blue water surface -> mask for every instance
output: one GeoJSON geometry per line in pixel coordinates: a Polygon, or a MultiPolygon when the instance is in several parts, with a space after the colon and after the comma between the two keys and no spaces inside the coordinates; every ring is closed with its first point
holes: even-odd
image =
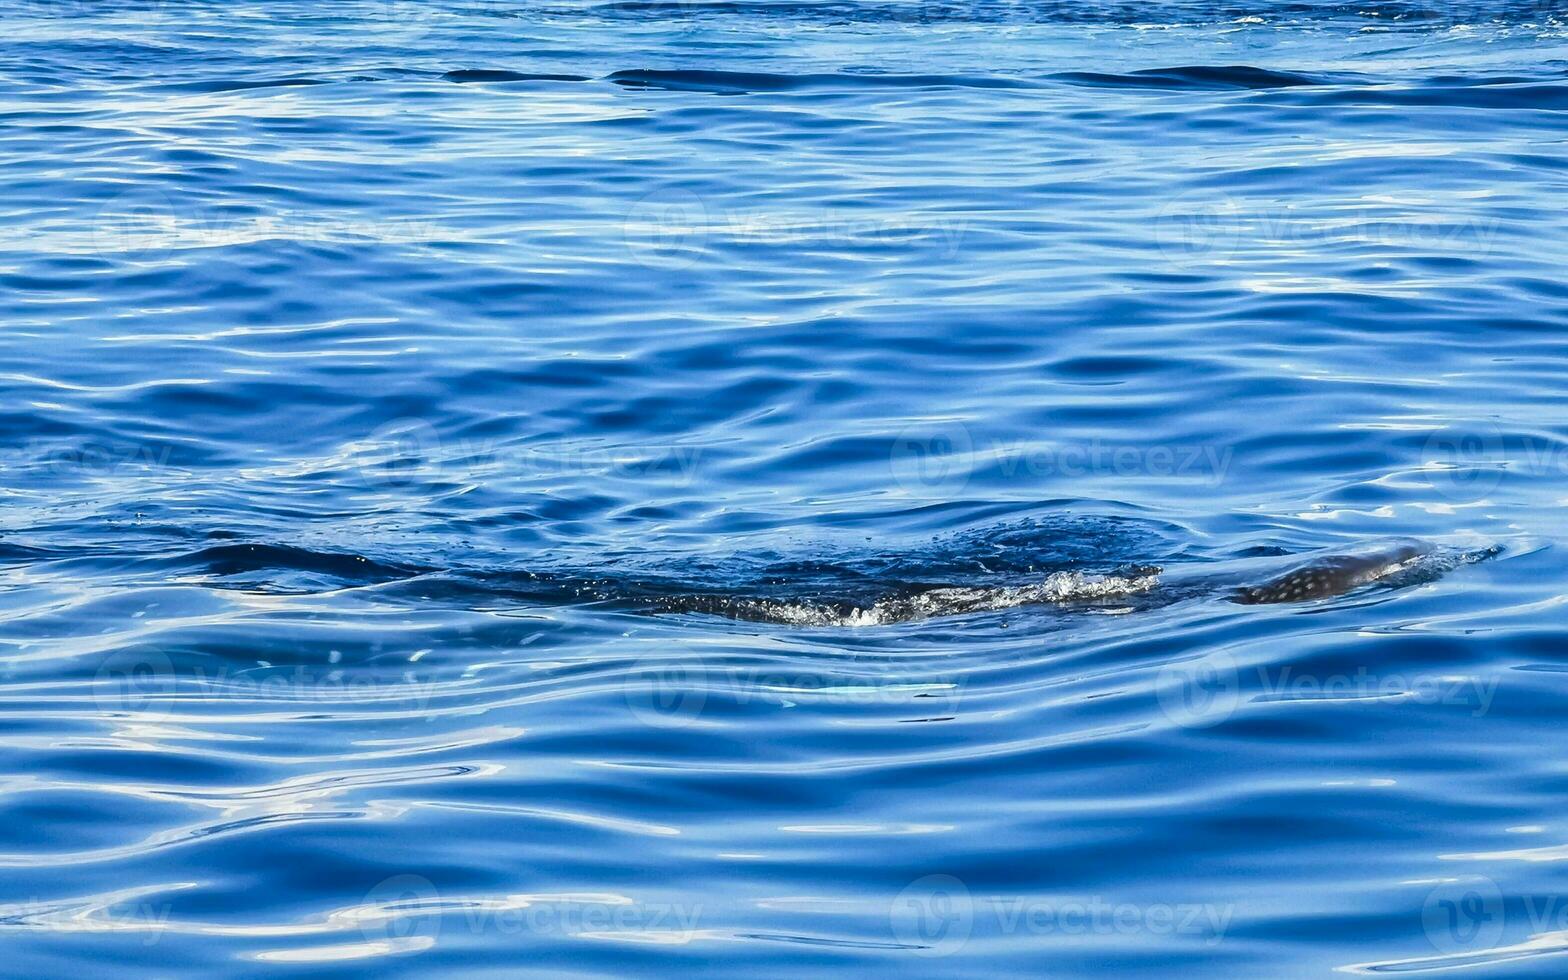
{"type": "Polygon", "coordinates": [[[1568,642],[1562,560],[1568,483],[1568,11],[1550,0],[1298,2],[1059,0],[375,0],[13,0],[0,9],[0,621],[0,971],[9,976],[744,976],[1317,977],[1336,973],[1551,978],[1568,971],[1568,642]],[[1236,590],[1345,553],[1371,570],[1320,597],[1259,604],[1236,590]]]}

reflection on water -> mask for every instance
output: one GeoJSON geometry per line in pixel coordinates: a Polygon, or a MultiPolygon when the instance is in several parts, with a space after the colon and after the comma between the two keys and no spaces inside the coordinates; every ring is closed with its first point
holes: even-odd
{"type": "Polygon", "coordinates": [[[0,921],[8,974],[487,973],[777,975],[810,972],[1313,976],[1334,972],[1556,977],[1567,949],[1556,728],[1565,689],[1559,547],[1568,447],[1563,424],[1565,25],[1551,3],[1368,4],[772,2],[217,4],[13,4],[0,66],[8,228],[0,240],[0,718],[0,921]]]}

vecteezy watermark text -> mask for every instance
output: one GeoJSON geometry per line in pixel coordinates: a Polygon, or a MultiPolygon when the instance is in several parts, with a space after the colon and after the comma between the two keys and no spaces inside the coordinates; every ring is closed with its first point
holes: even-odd
{"type": "Polygon", "coordinates": [[[414,948],[429,947],[443,932],[511,936],[528,934],[603,937],[663,944],[677,944],[690,941],[698,932],[705,907],[699,903],[637,901],[626,895],[587,893],[485,895],[444,895],[426,876],[410,873],[392,875],[369,890],[361,904],[338,913],[336,920],[357,923],[366,940],[414,948]]]}
{"type": "Polygon", "coordinates": [[[891,933],[902,944],[912,947],[918,956],[933,957],[949,956],[962,949],[974,934],[1013,936],[1123,936],[1143,933],[1155,935],[1193,937],[1210,946],[1220,943],[1236,911],[1232,903],[1143,903],[1118,900],[1099,895],[1076,897],[973,896],[963,880],[948,874],[932,874],[913,881],[894,898],[890,912],[891,933]]]}
{"type": "Polygon", "coordinates": [[[895,483],[906,490],[960,489],[979,471],[1006,480],[1083,479],[1093,477],[1147,477],[1198,480],[1211,487],[1223,483],[1233,461],[1234,447],[1204,443],[1138,445],[1110,443],[1095,437],[1086,441],[1044,445],[1037,442],[998,441],[977,445],[965,425],[953,422],[911,425],[894,438],[888,455],[895,483]]]}
{"type": "Polygon", "coordinates": [[[1178,265],[1225,263],[1250,255],[1374,246],[1381,250],[1460,251],[1471,257],[1488,252],[1502,224],[1496,217],[1464,211],[1465,202],[1412,204],[1400,210],[1388,209],[1386,213],[1338,212],[1288,207],[1277,202],[1240,199],[1224,194],[1192,193],[1176,196],[1163,206],[1153,221],[1155,244],[1168,262],[1178,265]]]}
{"type": "Polygon", "coordinates": [[[1490,711],[1499,683],[1496,678],[1411,671],[1379,673],[1365,666],[1328,673],[1299,669],[1290,665],[1277,666],[1261,665],[1243,671],[1229,654],[1219,652],[1162,666],[1155,680],[1155,692],[1163,714],[1182,727],[1207,728],[1228,720],[1245,701],[1254,704],[1283,701],[1306,702],[1398,702],[1461,708],[1473,717],[1481,717],[1490,711]]]}
{"type": "Polygon", "coordinates": [[[437,683],[421,681],[408,672],[394,677],[328,667],[280,666],[209,670],[198,664],[177,671],[168,655],[157,649],[128,648],[106,655],[94,675],[93,696],[101,711],[107,714],[133,716],[142,721],[171,717],[183,701],[199,701],[216,693],[227,699],[326,703],[377,700],[414,712],[425,710],[442,687],[437,683]]]}
{"type": "Polygon", "coordinates": [[[950,259],[958,254],[968,226],[962,215],[939,212],[864,213],[844,209],[766,210],[737,208],[720,209],[690,191],[670,190],[647,194],[629,209],[623,231],[625,245],[632,256],[642,263],[664,269],[689,266],[715,255],[718,246],[735,246],[810,249],[931,249],[938,258],[950,259]]]}
{"type": "Polygon", "coordinates": [[[963,694],[965,679],[962,675],[923,675],[916,680],[887,666],[885,676],[829,676],[819,672],[799,672],[728,665],[704,665],[699,659],[648,657],[627,672],[622,689],[627,705],[637,719],[656,727],[677,728],[697,724],[711,698],[721,698],[728,704],[743,706],[754,703],[797,703],[805,701],[820,705],[919,707],[923,714],[944,714],[954,711],[963,694]]]}

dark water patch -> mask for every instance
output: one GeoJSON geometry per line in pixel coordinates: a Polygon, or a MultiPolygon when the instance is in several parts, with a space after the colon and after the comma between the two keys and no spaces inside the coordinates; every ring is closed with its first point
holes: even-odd
{"type": "Polygon", "coordinates": [[[267,79],[206,79],[183,82],[167,83],[162,86],[163,90],[172,92],[213,93],[279,88],[305,87],[330,84],[330,80],[310,77],[286,77],[267,79]]]}
{"type": "Polygon", "coordinates": [[[849,72],[793,74],[686,69],[637,69],[616,71],[608,75],[608,80],[627,87],[730,94],[758,92],[779,92],[813,89],[876,87],[931,89],[940,88],[1030,88],[1035,84],[1024,80],[985,76],[853,73],[849,72]]]}
{"type": "Polygon", "coordinates": [[[267,590],[289,590],[298,588],[304,578],[315,584],[325,583],[333,587],[384,582],[413,577],[429,570],[415,565],[376,560],[359,554],[314,550],[297,546],[237,543],[212,546],[174,557],[158,559],[156,564],[170,571],[214,577],[234,585],[246,585],[267,590]]]}
{"type": "Polygon", "coordinates": [[[1057,80],[1092,86],[1173,89],[1269,89],[1303,87],[1331,84],[1328,77],[1270,70],[1245,65],[1225,66],[1194,65],[1159,69],[1144,69],[1124,74],[1113,74],[1097,72],[1068,72],[1051,76],[1057,80]]]}
{"type": "Polygon", "coordinates": [[[58,558],[69,557],[61,553],[42,548],[33,547],[10,541],[0,541],[0,563],[21,565],[46,561],[58,558]]]}

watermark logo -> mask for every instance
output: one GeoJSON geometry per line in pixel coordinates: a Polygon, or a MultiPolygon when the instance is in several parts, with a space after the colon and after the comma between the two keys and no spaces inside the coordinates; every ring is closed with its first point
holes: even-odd
{"type": "Polygon", "coordinates": [[[821,250],[920,251],[946,260],[958,255],[968,224],[960,214],[943,212],[870,212],[847,208],[830,208],[773,210],[737,209],[713,210],[697,195],[684,190],[670,189],[654,192],[637,201],[628,212],[623,228],[624,242],[635,260],[654,269],[684,268],[715,252],[717,245],[766,250],[797,250],[808,253],[821,250]]]}
{"type": "Polygon", "coordinates": [[[1433,488],[1448,499],[1468,502],[1478,500],[1497,487],[1509,462],[1500,429],[1490,422],[1471,422],[1447,427],[1436,431],[1427,439],[1423,452],[1423,467],[1433,488]]]}
{"type": "Polygon", "coordinates": [[[1162,712],[1174,723],[1185,728],[1208,728],[1226,721],[1234,713],[1241,701],[1239,673],[1234,658],[1220,650],[1200,658],[1165,665],[1158,673],[1155,684],[1157,699],[1162,712]]]}
{"type": "Polygon", "coordinates": [[[407,418],[390,421],[380,426],[353,447],[355,470],[361,483],[378,488],[400,488],[427,481],[437,474],[441,440],[434,427],[422,419],[407,418]]]}
{"type": "Polygon", "coordinates": [[[50,440],[35,440],[10,451],[0,451],[0,471],[12,470],[17,471],[31,470],[65,478],[93,479],[145,475],[171,467],[174,454],[173,445],[99,442],[59,445],[50,440]]]}
{"type": "Polygon", "coordinates": [[[377,702],[401,704],[413,711],[424,711],[440,691],[440,683],[417,681],[404,672],[391,679],[351,670],[331,669],[323,675],[298,665],[261,670],[257,668],[233,671],[226,667],[209,673],[201,664],[186,665],[178,672],[167,654],[155,649],[126,648],[107,655],[96,672],[92,687],[95,702],[106,717],[130,717],[139,722],[160,721],[170,716],[181,699],[219,690],[235,698],[304,703],[377,702]]]}
{"type": "Polygon", "coordinates": [[[649,656],[642,659],[632,666],[623,683],[623,691],[626,702],[633,715],[646,725],[664,728],[684,728],[696,723],[706,703],[709,680],[707,671],[701,662],[691,659],[674,661],[664,657],[649,656]]]}
{"type": "Polygon", "coordinates": [[[1242,702],[1242,688],[1248,690],[1250,703],[1292,702],[1305,703],[1400,703],[1461,709],[1476,719],[1488,714],[1500,683],[1495,677],[1425,673],[1399,673],[1377,674],[1363,665],[1352,670],[1329,673],[1296,670],[1292,665],[1261,666],[1242,672],[1228,653],[1218,652],[1200,658],[1164,665],[1156,678],[1155,689],[1161,710],[1173,723],[1186,728],[1208,728],[1230,719],[1242,702]]]}
{"type": "Polygon", "coordinates": [[[1236,909],[1232,903],[1163,902],[1143,903],[1120,901],[1102,895],[1049,897],[992,895],[975,898],[962,880],[947,874],[932,874],[914,881],[893,900],[890,922],[895,939],[925,957],[950,956],[963,948],[977,930],[987,935],[1040,937],[1097,935],[1118,936],[1141,934],[1194,937],[1213,947],[1222,941],[1236,909]]]}
{"type": "Polygon", "coordinates": [[[967,943],[974,925],[974,902],[966,885],[956,877],[944,874],[933,874],[917,879],[902,890],[893,902],[890,919],[893,936],[901,943],[916,948],[917,955],[928,957],[942,957],[955,953],[967,943]]]}
{"type": "Polygon", "coordinates": [[[1176,196],[1158,211],[1153,222],[1155,245],[1170,264],[1179,267],[1226,264],[1246,251],[1250,256],[1266,259],[1283,251],[1375,250],[1427,255],[1435,251],[1469,257],[1489,251],[1500,226],[1499,219],[1477,212],[1473,201],[1436,195],[1375,209],[1349,211],[1335,206],[1291,206],[1272,200],[1239,200],[1228,195],[1194,192],[1176,196]]]}
{"type": "Polygon", "coordinates": [[[951,493],[961,490],[968,482],[973,463],[974,445],[967,428],[956,421],[909,426],[894,438],[890,451],[890,461],[894,482],[903,490],[913,493],[923,493],[938,490],[951,493]]]}
{"type": "Polygon", "coordinates": [[[106,200],[99,209],[92,227],[92,246],[98,253],[137,263],[149,263],[161,260],[186,243],[181,241],[188,231],[188,217],[176,205],[171,195],[156,187],[138,186],[123,191],[106,200]]]}
{"type": "Polygon", "coordinates": [[[1241,206],[1227,195],[1183,194],[1169,201],[1157,214],[1154,223],[1156,244],[1164,257],[1173,264],[1188,265],[1225,261],[1235,253],[1240,236],[1241,206]]]}
{"type": "Polygon", "coordinates": [[[420,39],[433,28],[438,5],[426,0],[372,0],[367,19],[376,25],[372,35],[376,43],[387,45],[402,45],[420,39]]]}
{"type": "Polygon", "coordinates": [[[1167,444],[1148,446],[1106,444],[1097,437],[1085,443],[1071,443],[1059,446],[1010,445],[996,443],[978,454],[994,465],[997,474],[1006,478],[1056,478],[1079,479],[1099,476],[1132,477],[1144,476],[1201,481],[1210,486],[1219,486],[1226,480],[1234,455],[1233,447],[1210,444],[1167,444]]]}
{"type": "Polygon", "coordinates": [[[1536,893],[1517,895],[1512,907],[1496,881],[1484,875],[1468,875],[1441,881],[1428,893],[1420,909],[1423,928],[1434,949],[1455,962],[1486,962],[1499,951],[1518,952],[1530,949],[1541,936],[1561,936],[1568,931],[1568,896],[1551,893],[1536,893]],[[1501,945],[1510,926],[1517,927],[1533,939],[1515,945],[1501,945]]]}
{"type": "Polygon", "coordinates": [[[138,901],[141,897],[162,891],[160,886],[125,889],[117,893],[89,898],[46,901],[34,898],[24,902],[0,904],[0,923],[15,930],[64,934],[113,934],[122,938],[130,934],[141,934],[140,945],[149,948],[156,945],[169,933],[172,904],[138,901]]]}
{"type": "Polygon", "coordinates": [[[1450,954],[1484,951],[1495,947],[1501,940],[1505,924],[1505,906],[1501,890],[1493,879],[1477,875],[1445,882],[1432,889],[1422,905],[1422,924],[1427,937],[1439,952],[1450,954]]]}
{"type": "Polygon", "coordinates": [[[133,715],[140,721],[153,721],[165,718],[173,711],[177,682],[172,662],[165,653],[153,649],[124,649],[111,654],[103,661],[95,675],[93,686],[94,699],[100,711],[111,716],[133,715]]]}
{"type": "Polygon", "coordinates": [[[624,227],[624,241],[629,251],[638,262],[650,268],[667,269],[687,268],[701,258],[708,238],[708,212],[701,198],[688,191],[670,190],[652,193],[639,200],[628,213],[624,227]]]}
{"type": "Polygon", "coordinates": [[[442,436],[432,424],[418,417],[388,420],[363,436],[342,444],[336,458],[342,461],[345,478],[375,489],[414,486],[437,480],[481,481],[489,478],[647,480],[689,486],[697,479],[708,448],[699,444],[635,442],[612,446],[589,440],[532,441],[478,438],[461,435],[442,436]]]}
{"type": "Polygon", "coordinates": [[[441,930],[440,895],[434,884],[428,879],[417,874],[403,873],[385,879],[372,888],[356,911],[360,929],[366,940],[396,948],[427,947],[433,944],[441,930]]]}

